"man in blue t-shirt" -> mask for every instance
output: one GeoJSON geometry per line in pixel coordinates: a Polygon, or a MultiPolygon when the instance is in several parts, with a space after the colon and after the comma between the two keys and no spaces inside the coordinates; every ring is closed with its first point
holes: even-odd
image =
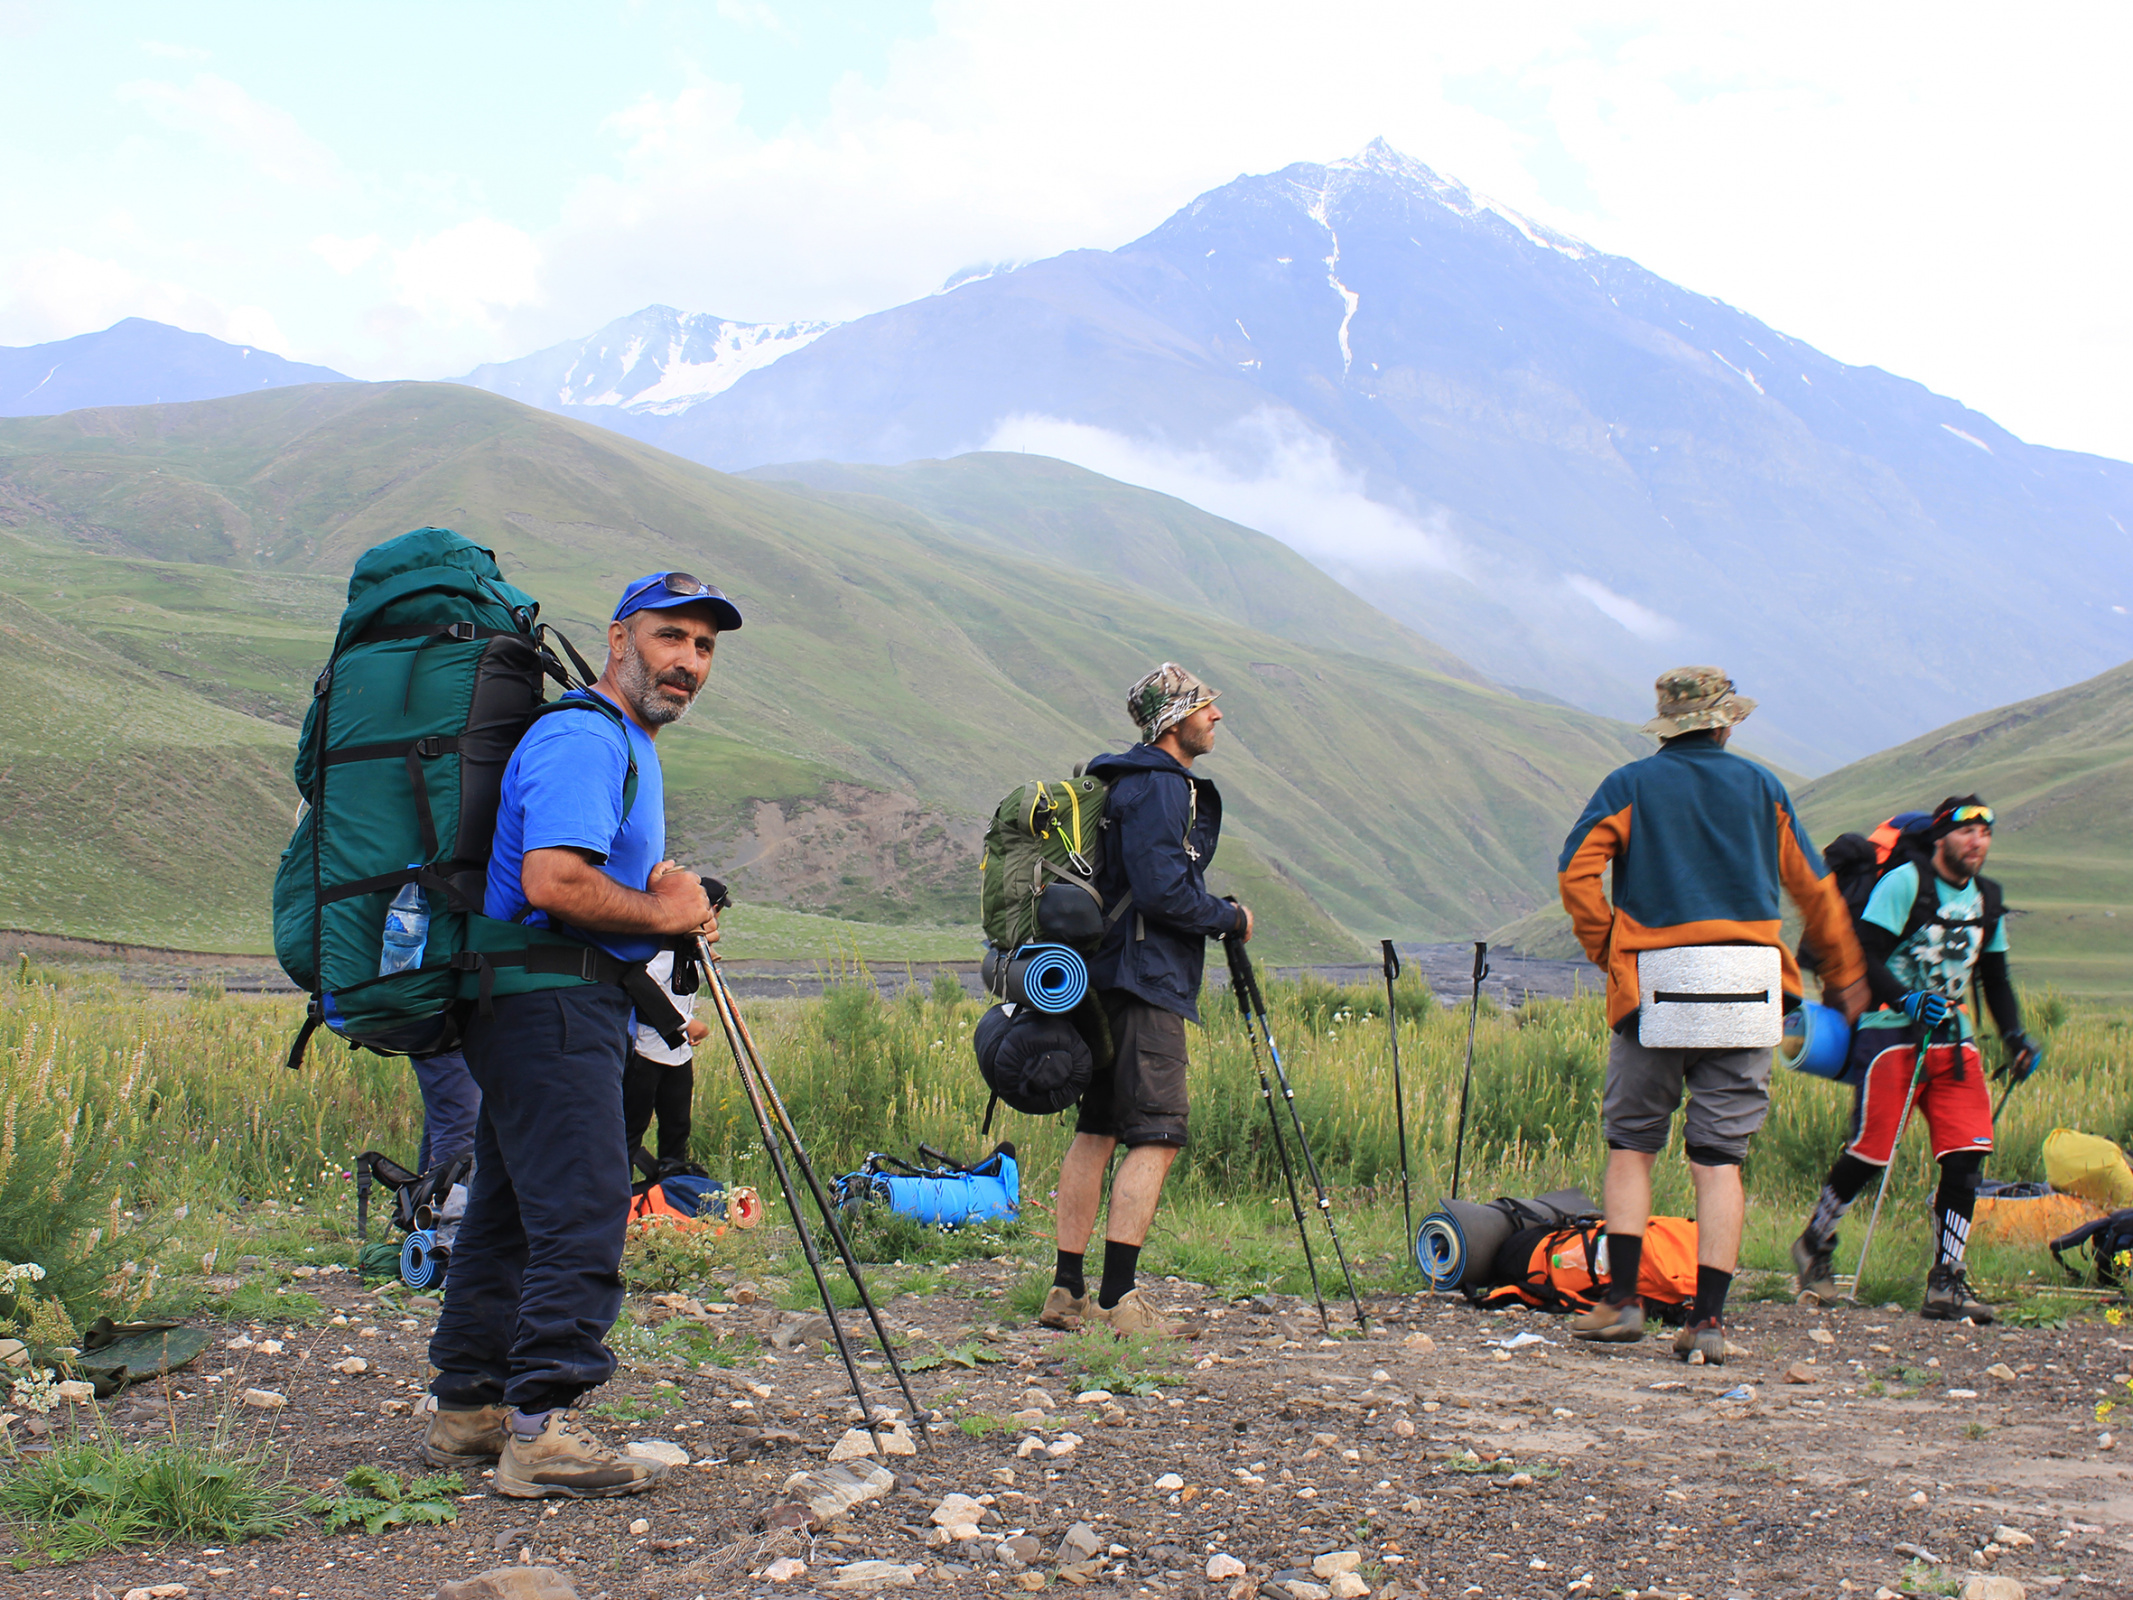
{"type": "MultiPolygon", "coordinates": [[[[421,1453],[436,1468],[479,1468],[496,1457],[495,1486],[503,1496],[590,1498],[633,1494],[659,1481],[663,1464],[610,1451],[575,1422],[574,1402],[612,1376],[616,1360],[603,1342],[622,1305],[621,1263],[631,1183],[621,1088],[633,1005],[617,981],[593,981],[499,997],[469,1023],[463,1051],[482,1096],[475,1141],[476,1169],[448,1273],[446,1305],[430,1345],[434,1403],[421,1453]]],[[[662,572],[628,586],[610,622],[606,668],[590,692],[614,708],[545,714],[526,733],[505,770],[484,908],[488,916],[553,928],[597,946],[622,963],[640,963],[679,936],[717,937],[716,919],[699,878],[666,859],[658,730],[686,714],[706,680],[720,633],[740,628],[742,615],[724,595],[684,573],[662,572]],[[635,794],[625,807],[625,787],[634,769],[635,794]]]]}
{"type": "Polygon", "coordinates": [[[1992,1323],[1992,1308],[1971,1294],[1964,1262],[1979,1173],[1993,1143],[1992,1108],[1966,1004],[1975,983],[2001,1032],[2008,1072],[2025,1079],[2037,1066],[2042,1051],[2022,1031],[2019,1007],[2008,972],[2008,943],[1997,885],[1979,875],[1992,841],[1993,811],[1975,795],[1944,799],[1927,832],[1930,855],[1892,867],[1878,880],[1856,924],[1876,1005],[1855,1026],[1847,1077],[1854,1083],[1855,1103],[1849,1140],[1826,1180],[1818,1204],[1792,1251],[1801,1294],[1826,1303],[1839,1297],[1832,1270],[1837,1224],[1869,1180],[1889,1165],[1910,1106],[1922,1112],[1941,1174],[1934,1202],[1936,1250],[1921,1311],[1926,1319],[1992,1323]]]}

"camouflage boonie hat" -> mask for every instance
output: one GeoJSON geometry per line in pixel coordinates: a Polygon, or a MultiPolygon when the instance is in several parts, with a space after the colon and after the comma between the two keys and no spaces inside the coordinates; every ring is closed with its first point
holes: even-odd
{"type": "Polygon", "coordinates": [[[1153,742],[1178,723],[1217,698],[1218,692],[1210,690],[1188,671],[1176,663],[1166,661],[1159,669],[1143,677],[1129,689],[1126,699],[1126,709],[1142,732],[1143,742],[1153,742]]]}
{"type": "Polygon", "coordinates": [[[1735,685],[1722,669],[1706,666],[1690,666],[1668,670],[1656,679],[1658,715],[1643,726],[1643,731],[1663,739],[1698,730],[1727,728],[1742,721],[1755,709],[1758,702],[1735,694],[1735,685]]]}

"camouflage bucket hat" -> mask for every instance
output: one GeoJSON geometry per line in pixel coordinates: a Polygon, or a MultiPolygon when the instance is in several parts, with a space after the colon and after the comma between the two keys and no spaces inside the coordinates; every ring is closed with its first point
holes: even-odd
{"type": "Polygon", "coordinates": [[[1758,702],[1735,694],[1735,684],[1721,668],[1703,666],[1691,666],[1668,670],[1656,680],[1658,716],[1645,724],[1642,730],[1663,739],[1698,730],[1727,728],[1744,720],[1755,708],[1758,702]]]}
{"type": "Polygon", "coordinates": [[[1165,662],[1160,668],[1139,680],[1128,690],[1125,707],[1141,731],[1144,742],[1153,742],[1179,722],[1217,698],[1219,692],[1210,690],[1188,671],[1176,663],[1165,662]]]}

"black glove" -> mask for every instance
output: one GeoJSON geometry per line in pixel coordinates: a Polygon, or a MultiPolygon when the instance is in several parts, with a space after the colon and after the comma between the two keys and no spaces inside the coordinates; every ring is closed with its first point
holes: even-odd
{"type": "Polygon", "coordinates": [[[2003,1078],[2017,1083],[2026,1081],[2041,1065],[2045,1054],[2044,1046],[2030,1038],[2024,1030],[2018,1030],[2002,1035],[2003,1060],[1998,1073],[2003,1078]]]}

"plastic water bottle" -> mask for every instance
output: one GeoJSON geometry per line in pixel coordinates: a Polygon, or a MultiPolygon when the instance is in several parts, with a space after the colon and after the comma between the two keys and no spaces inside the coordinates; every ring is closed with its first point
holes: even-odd
{"type": "Polygon", "coordinates": [[[425,897],[417,884],[411,881],[402,886],[391,902],[385,918],[379,975],[384,977],[420,966],[426,945],[430,917],[425,897]]]}

